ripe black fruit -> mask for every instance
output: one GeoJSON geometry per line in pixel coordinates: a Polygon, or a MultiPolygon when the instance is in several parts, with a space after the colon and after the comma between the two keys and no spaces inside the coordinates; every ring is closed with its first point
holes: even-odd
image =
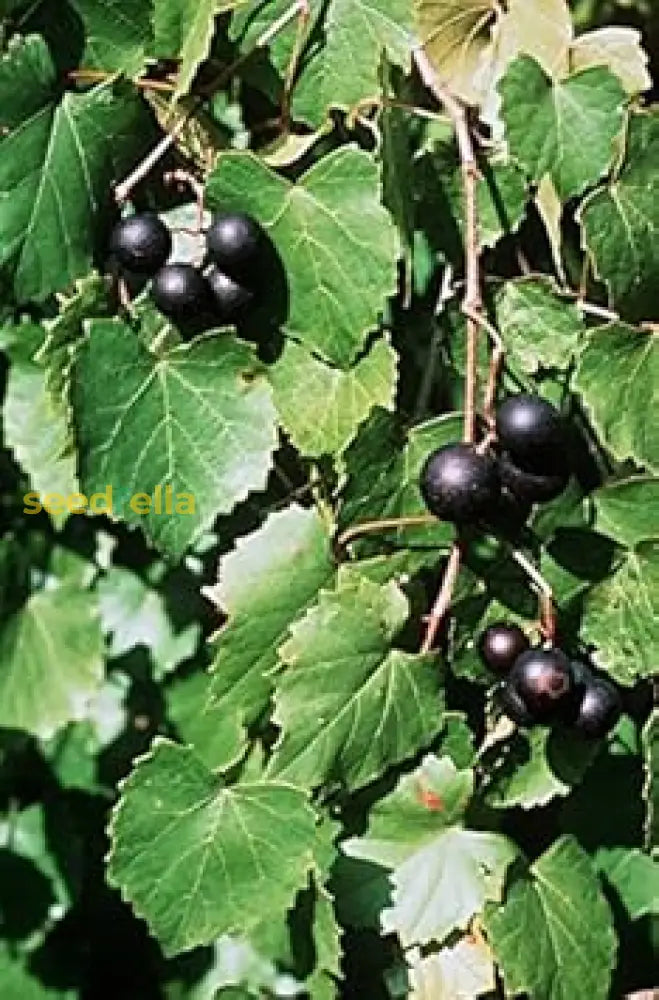
{"type": "Polygon", "coordinates": [[[208,287],[199,271],[190,264],[174,263],[163,267],[155,275],[152,284],[152,297],[159,310],[165,315],[175,320],[183,320],[192,319],[208,306],[208,287]]]}
{"type": "Polygon", "coordinates": [[[508,452],[515,464],[525,470],[543,472],[543,467],[548,459],[554,459],[564,453],[566,446],[566,436],[563,421],[559,412],[547,401],[538,396],[527,394],[520,394],[507,398],[497,411],[496,422],[498,438],[503,450],[508,452]]]}
{"type": "Polygon", "coordinates": [[[502,684],[497,693],[498,702],[504,713],[514,722],[518,725],[527,727],[532,725],[535,720],[524,701],[509,680],[502,684]]]}
{"type": "Polygon", "coordinates": [[[508,454],[504,453],[499,458],[499,472],[502,483],[508,490],[521,500],[530,503],[542,503],[553,499],[562,493],[566,487],[569,479],[569,474],[566,468],[560,468],[558,460],[545,463],[545,468],[549,470],[547,474],[529,471],[520,468],[512,460],[508,454]]]}
{"type": "Polygon", "coordinates": [[[231,323],[242,317],[253,298],[252,293],[217,268],[211,268],[206,277],[211,293],[214,310],[222,322],[231,323]]]}
{"type": "Polygon", "coordinates": [[[451,444],[430,453],[420,475],[420,489],[428,509],[437,517],[457,523],[468,523],[477,521],[486,516],[497,502],[499,494],[499,479],[496,461],[486,454],[480,454],[471,444],[451,444]]]}
{"type": "Polygon", "coordinates": [[[499,622],[488,626],[482,634],[479,643],[479,652],[485,664],[497,672],[504,673],[511,669],[516,660],[521,654],[529,649],[529,642],[525,634],[518,626],[503,622],[499,622]]]}
{"type": "Polygon", "coordinates": [[[564,653],[557,648],[551,649],[533,649],[521,654],[514,663],[507,682],[520,697],[535,721],[548,721],[557,717],[567,704],[573,691],[574,681],[571,665],[564,653]]]}
{"type": "Polygon", "coordinates": [[[153,213],[142,213],[127,217],[119,221],[113,231],[110,244],[111,251],[124,269],[139,274],[153,275],[164,265],[171,252],[172,246],[171,234],[163,222],[153,213]]]}
{"type": "Polygon", "coordinates": [[[207,249],[209,257],[225,274],[242,281],[254,277],[259,260],[263,237],[262,231],[254,219],[244,213],[227,213],[214,216],[206,234],[207,249]]]}
{"type": "Polygon", "coordinates": [[[574,725],[576,729],[589,738],[600,738],[606,735],[613,727],[619,719],[622,709],[622,701],[619,693],[613,684],[600,678],[588,678],[585,683],[574,725]]]}

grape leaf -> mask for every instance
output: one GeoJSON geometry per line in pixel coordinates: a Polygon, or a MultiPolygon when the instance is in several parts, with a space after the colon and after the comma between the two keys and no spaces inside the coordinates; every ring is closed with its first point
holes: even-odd
{"type": "Polygon", "coordinates": [[[62,991],[47,987],[37,978],[29,972],[27,966],[6,948],[2,947],[0,951],[0,991],[7,1000],[75,1000],[77,991],[70,990],[62,991]]]}
{"type": "Polygon", "coordinates": [[[409,1000],[474,1000],[484,994],[495,991],[495,972],[491,952],[484,941],[462,936],[455,944],[443,947],[436,953],[423,957],[417,949],[411,949],[406,956],[409,967],[410,991],[409,1000]]]}
{"type": "Polygon", "coordinates": [[[285,637],[289,626],[316,597],[318,589],[332,577],[334,569],[326,530],[316,512],[294,506],[270,516],[263,527],[238,543],[235,550],[223,558],[220,569],[220,583],[206,594],[228,616],[229,621],[219,634],[210,678],[195,677],[170,691],[170,713],[184,739],[193,743],[198,754],[213,768],[226,766],[244,751],[246,740],[245,727],[253,724],[268,705],[272,683],[268,675],[276,665],[278,647],[285,637]]]}
{"type": "Polygon", "coordinates": [[[595,856],[595,864],[600,874],[613,889],[631,920],[635,920],[647,915],[659,915],[659,864],[648,855],[637,849],[604,847],[598,850],[595,856]]]}
{"type": "Polygon", "coordinates": [[[639,476],[607,483],[592,494],[591,499],[594,506],[597,529],[610,537],[623,546],[633,547],[641,541],[659,536],[659,526],[657,515],[659,508],[659,478],[647,476],[639,476]]]}
{"type": "Polygon", "coordinates": [[[293,108],[295,115],[313,125],[321,125],[331,107],[348,111],[362,99],[378,97],[381,91],[379,73],[382,56],[405,70],[409,70],[411,49],[413,43],[410,6],[407,0],[330,0],[324,22],[324,43],[305,64],[294,91],[293,108]]]}
{"type": "Polygon", "coordinates": [[[583,238],[597,273],[607,284],[617,308],[630,320],[657,318],[656,275],[659,265],[659,241],[656,236],[659,225],[659,179],[656,168],[659,145],[659,115],[650,112],[631,116],[628,133],[625,159],[622,169],[609,186],[593,193],[580,209],[579,220],[583,227],[583,238]]]}
{"type": "Polygon", "coordinates": [[[605,1000],[609,995],[611,971],[615,961],[616,942],[610,910],[600,888],[591,860],[572,837],[561,837],[531,866],[529,876],[513,881],[502,907],[492,910],[486,915],[485,926],[489,942],[502,969],[507,994],[525,993],[548,1000],[605,1000]]]}
{"type": "Polygon", "coordinates": [[[497,297],[496,304],[496,313],[499,330],[511,359],[527,373],[532,374],[543,368],[566,368],[577,351],[585,330],[579,311],[573,303],[559,296],[558,291],[551,279],[539,278],[522,279],[505,282],[497,297]]]}
{"type": "MultiPolygon", "coordinates": [[[[45,372],[40,366],[29,360],[14,360],[9,373],[4,402],[4,433],[6,446],[12,449],[17,461],[29,477],[31,489],[40,495],[42,501],[49,494],[58,494],[65,499],[78,492],[74,454],[67,450],[69,437],[65,411],[61,403],[53,398],[47,389],[45,372]]],[[[55,524],[61,527],[69,513],[64,508],[59,514],[54,511],[51,515],[55,524]]]]}
{"type": "Polygon", "coordinates": [[[352,788],[368,783],[387,769],[427,745],[441,726],[443,703],[441,673],[435,657],[414,655],[390,648],[394,635],[401,629],[410,611],[407,601],[395,582],[380,586],[360,577],[337,588],[334,592],[321,591],[317,604],[291,628],[291,637],[278,652],[287,669],[276,680],[274,721],[282,729],[266,773],[310,787],[337,780],[352,788]]]}
{"type": "Polygon", "coordinates": [[[139,576],[127,569],[114,566],[98,583],[99,608],[103,630],[110,636],[108,652],[110,656],[117,657],[140,645],[148,649],[152,658],[155,679],[159,680],[195,653],[201,634],[200,623],[192,623],[177,633],[168,614],[163,595],[155,589],[147,585],[139,576]]]}
{"type": "Polygon", "coordinates": [[[151,45],[152,35],[151,19],[152,13],[151,3],[136,3],[132,0],[67,0],[83,21],[85,36],[85,47],[81,60],[83,66],[108,72],[115,71],[124,73],[129,76],[139,76],[145,68],[147,51],[151,45]]]}
{"type": "Polygon", "coordinates": [[[564,286],[568,285],[562,253],[563,241],[562,221],[563,217],[563,206],[550,175],[545,175],[538,185],[534,200],[535,206],[541,218],[550,245],[554,266],[561,282],[564,286]]]}
{"type": "Polygon", "coordinates": [[[646,847],[655,857],[659,855],[659,710],[654,709],[644,727],[642,734],[642,743],[644,770],[643,796],[646,810],[644,829],[646,847]]]}
{"type": "Polygon", "coordinates": [[[527,56],[521,56],[510,65],[498,88],[503,100],[502,111],[510,153],[528,173],[532,180],[539,181],[547,174],[551,176],[559,195],[564,201],[583,192],[585,188],[597,182],[611,168],[616,150],[615,143],[622,129],[625,95],[617,78],[604,68],[593,68],[574,75],[563,81],[552,81],[543,71],[535,60],[527,56]]]}
{"type": "Polygon", "coordinates": [[[153,21],[155,36],[154,46],[156,55],[162,58],[177,58],[180,63],[176,79],[175,98],[188,93],[201,63],[207,58],[214,32],[216,16],[222,11],[229,10],[239,4],[239,0],[177,0],[154,0],[153,21]]]}
{"type": "Polygon", "coordinates": [[[148,536],[169,553],[177,557],[207,528],[219,512],[228,512],[252,490],[264,486],[276,441],[274,411],[261,367],[250,348],[228,336],[207,336],[175,348],[158,357],[148,352],[130,327],[118,320],[89,321],[88,338],[78,352],[72,376],[72,399],[81,485],[86,494],[106,493],[111,485],[112,513],[131,524],[142,524],[148,536]],[[173,512],[165,511],[165,486],[171,486],[173,512]],[[141,492],[153,498],[150,506],[136,504],[134,497],[141,492]],[[155,491],[162,486],[160,505],[155,491]],[[111,386],[111,398],[106,398],[106,386],[111,386]]]}
{"type": "Polygon", "coordinates": [[[615,323],[591,330],[577,368],[575,384],[601,442],[618,459],[632,458],[652,471],[659,471],[659,429],[655,421],[648,420],[648,412],[653,410],[659,393],[659,338],[656,331],[644,331],[619,323],[615,323]],[[611,378],[612,366],[616,374],[615,380],[611,378]]]}
{"type": "Polygon", "coordinates": [[[305,886],[311,865],[311,854],[315,831],[314,814],[303,791],[281,781],[259,781],[227,787],[209,771],[192,750],[157,737],[150,754],[140,759],[129,777],[122,783],[120,800],[114,810],[111,823],[111,848],[108,860],[108,880],[147,922],[168,956],[214,941],[219,935],[235,932],[246,934],[263,919],[263,899],[275,913],[290,908],[296,892],[305,886]]]}
{"type": "Polygon", "coordinates": [[[516,731],[510,742],[504,746],[498,745],[488,764],[488,775],[486,789],[486,802],[496,808],[511,808],[517,806],[527,809],[545,805],[557,796],[567,796],[581,779],[598,751],[597,742],[588,743],[568,729],[549,729],[545,727],[539,727],[526,732],[516,731]]]}
{"type": "Polygon", "coordinates": [[[3,622],[0,632],[0,726],[25,730],[46,740],[69,721],[84,718],[88,703],[100,686],[103,676],[102,639],[96,602],[92,594],[73,586],[62,586],[55,589],[35,592],[21,608],[3,622]]]}
{"type": "Polygon", "coordinates": [[[522,53],[534,59],[549,77],[559,78],[568,73],[570,46],[574,35],[570,9],[566,0],[534,0],[533,5],[524,0],[509,0],[506,13],[501,19],[500,29],[497,36],[497,60],[500,67],[506,66],[522,53]]]}
{"type": "Polygon", "coordinates": [[[347,371],[325,365],[292,340],[287,343],[282,355],[268,373],[280,422],[290,436],[293,443],[303,455],[339,454],[344,451],[374,407],[393,408],[397,377],[397,355],[386,340],[379,340],[368,354],[347,371]]]}
{"type": "Polygon", "coordinates": [[[209,207],[250,212],[260,221],[272,240],[283,264],[288,291],[288,313],[284,320],[285,330],[309,348],[338,367],[349,367],[364,344],[367,333],[375,327],[386,297],[396,291],[396,265],[398,245],[394,223],[380,203],[381,187],[379,168],[372,157],[350,145],[325,156],[292,185],[271,171],[250,153],[223,153],[207,184],[206,193],[209,207]]]}
{"type": "Polygon", "coordinates": [[[626,552],[616,572],[593,588],[586,596],[582,629],[583,638],[597,646],[593,655],[595,662],[622,684],[631,685],[639,678],[652,676],[656,671],[656,650],[659,644],[659,541],[647,541],[626,552]]]}
{"type": "Polygon", "coordinates": [[[404,947],[434,941],[441,942],[453,929],[465,929],[473,916],[482,911],[486,901],[501,899],[505,871],[516,853],[513,845],[501,834],[464,829],[464,814],[473,793],[474,779],[472,770],[457,770],[450,758],[439,758],[429,755],[415,772],[402,778],[393,792],[372,807],[367,835],[343,842],[342,849],[350,856],[370,861],[392,870],[393,906],[382,913],[383,930],[398,933],[404,947]]]}
{"type": "Polygon", "coordinates": [[[6,50],[0,54],[0,136],[4,135],[6,130],[11,130],[40,110],[52,97],[56,81],[56,71],[47,45],[41,35],[29,35],[25,37],[15,36],[10,39],[6,50]]]}
{"type": "Polygon", "coordinates": [[[417,31],[427,55],[440,79],[452,92],[467,103],[475,105],[480,104],[489,88],[494,64],[494,51],[491,40],[491,26],[496,8],[491,0],[415,0],[414,7],[417,31]]]}
{"type": "Polygon", "coordinates": [[[109,192],[111,184],[134,160],[149,138],[150,131],[140,99],[126,84],[112,83],[80,94],[66,93],[59,104],[44,106],[0,143],[0,271],[11,281],[17,301],[41,300],[89,270],[100,221],[110,208],[109,192]]]}
{"type": "Polygon", "coordinates": [[[573,72],[599,65],[605,65],[620,79],[628,94],[634,96],[652,88],[652,79],[648,69],[648,54],[643,50],[642,35],[638,30],[625,26],[610,26],[587,32],[573,41],[570,51],[570,62],[573,72]]]}

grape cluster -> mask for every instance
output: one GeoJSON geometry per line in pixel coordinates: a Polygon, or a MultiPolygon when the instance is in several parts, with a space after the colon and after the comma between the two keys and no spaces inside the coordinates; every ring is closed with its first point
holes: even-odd
{"type": "Polygon", "coordinates": [[[171,320],[181,323],[195,319],[202,314],[211,313],[222,324],[236,323],[244,319],[250,307],[255,303],[258,275],[264,248],[265,236],[255,220],[243,213],[227,213],[214,215],[206,234],[206,257],[201,267],[179,262],[167,263],[172,251],[172,238],[169,229],[157,215],[150,213],[138,213],[120,220],[113,230],[110,248],[120,267],[127,273],[151,277],[151,294],[156,307],[171,320]]]}
{"type": "Polygon", "coordinates": [[[622,701],[617,688],[609,681],[599,677],[583,662],[572,660],[559,648],[531,648],[527,638],[518,626],[500,622],[489,626],[480,636],[479,651],[485,664],[497,673],[506,675],[497,689],[498,702],[505,714],[520,726],[560,721],[573,727],[587,738],[600,738],[606,735],[616,723],[622,711],[622,701]]]}
{"type": "Polygon", "coordinates": [[[428,509],[438,517],[462,525],[473,523],[495,524],[502,516],[513,514],[520,524],[527,519],[533,503],[546,502],[558,496],[566,487],[570,476],[568,435],[562,416],[551,403],[536,395],[520,394],[506,398],[496,413],[496,444],[488,450],[473,444],[455,443],[439,448],[428,456],[421,473],[420,488],[428,509]]]}

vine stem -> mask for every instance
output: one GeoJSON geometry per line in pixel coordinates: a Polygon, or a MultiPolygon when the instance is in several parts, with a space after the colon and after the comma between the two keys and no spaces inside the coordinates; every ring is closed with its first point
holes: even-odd
{"type": "Polygon", "coordinates": [[[303,16],[309,0],[297,0],[260,35],[251,49],[239,57],[222,71],[202,92],[193,102],[188,110],[140,163],[115,189],[115,199],[120,204],[126,201],[133,188],[148,175],[151,170],[173,145],[208,96],[225,84],[235,72],[241,66],[258,50],[265,47],[297,17],[303,16]]]}
{"type": "Polygon", "coordinates": [[[422,654],[430,652],[434,646],[437,634],[450,607],[455,587],[460,571],[463,554],[463,549],[461,543],[455,540],[451,549],[441,584],[430,613],[427,617],[425,633],[420,649],[422,654]]]}
{"type": "MultiPolygon", "coordinates": [[[[112,79],[116,74],[101,70],[94,70],[82,68],[70,71],[66,77],[73,82],[88,83],[100,83],[112,79]]],[[[166,81],[158,80],[154,80],[145,77],[132,81],[135,86],[140,89],[157,91],[171,93],[175,91],[175,85],[166,81]]]]}
{"type": "Polygon", "coordinates": [[[426,526],[437,523],[437,518],[430,514],[421,514],[367,521],[352,526],[340,534],[335,542],[335,549],[339,556],[350,542],[365,535],[403,527],[426,526]]]}
{"type": "Polygon", "coordinates": [[[544,637],[552,643],[556,640],[557,626],[557,620],[553,589],[534,564],[519,549],[511,549],[511,557],[523,570],[535,586],[539,594],[540,627],[544,637]]]}

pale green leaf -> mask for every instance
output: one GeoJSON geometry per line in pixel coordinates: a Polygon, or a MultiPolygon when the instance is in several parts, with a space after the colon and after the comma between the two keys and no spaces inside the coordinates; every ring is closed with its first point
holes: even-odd
{"type": "Polygon", "coordinates": [[[268,374],[280,422],[299,451],[304,455],[339,454],[344,451],[374,407],[393,409],[397,378],[397,354],[386,340],[379,340],[365,357],[346,371],[326,365],[293,341],[289,341],[277,363],[269,368],[268,374]]]}
{"type": "Polygon", "coordinates": [[[617,78],[604,68],[595,68],[583,71],[559,82],[549,78],[535,60],[522,55],[511,64],[499,85],[503,101],[502,111],[510,153],[528,173],[532,180],[539,181],[549,173],[559,195],[564,201],[583,192],[585,188],[597,182],[612,166],[616,150],[615,144],[623,126],[623,114],[626,97],[617,78]]]}
{"type": "Polygon", "coordinates": [[[426,746],[441,727],[443,704],[441,670],[436,657],[413,655],[391,648],[394,637],[404,624],[409,612],[407,600],[394,582],[381,587],[361,577],[331,592],[321,591],[317,604],[291,628],[291,637],[280,649],[279,656],[287,668],[276,679],[274,722],[282,729],[267,772],[309,787],[337,780],[354,789],[380,776],[387,768],[426,746]]]}
{"type": "Polygon", "coordinates": [[[311,863],[316,820],[303,791],[281,781],[259,781],[227,787],[205,767],[192,750],[158,738],[148,756],[141,758],[122,787],[120,800],[113,813],[107,876],[150,926],[167,956],[213,942],[220,934],[247,933],[262,920],[264,899],[273,913],[284,912],[292,905],[296,892],[306,885],[311,863]]]}
{"type": "Polygon", "coordinates": [[[133,328],[117,320],[89,321],[87,340],[78,352],[72,378],[72,402],[82,490],[87,494],[111,492],[112,515],[133,524],[141,524],[151,540],[174,556],[180,555],[223,512],[229,512],[239,500],[265,484],[276,439],[270,391],[252,349],[228,336],[207,335],[156,357],[145,349],[133,328]],[[133,500],[136,494],[145,494],[153,500],[141,506],[133,500]],[[171,511],[166,510],[166,487],[171,488],[171,511]],[[157,487],[162,500],[157,503],[157,487]]]}
{"type": "Polygon", "coordinates": [[[534,374],[541,368],[568,368],[586,331],[580,314],[574,303],[560,296],[552,280],[538,277],[505,282],[496,300],[496,314],[498,327],[511,360],[527,373],[534,374]]]}
{"type": "Polygon", "coordinates": [[[516,853],[513,845],[501,834],[464,829],[464,814],[473,793],[474,778],[471,770],[457,770],[451,759],[428,756],[415,772],[402,778],[394,791],[372,808],[368,832],[364,837],[346,840],[341,847],[350,856],[370,861],[392,870],[393,906],[383,912],[383,930],[399,934],[403,946],[421,945],[431,941],[441,942],[454,929],[466,929],[472,917],[482,911],[487,900],[500,900],[506,870],[516,853]]]}
{"type": "Polygon", "coordinates": [[[83,66],[108,72],[121,72],[129,76],[140,76],[145,67],[147,54],[152,38],[151,18],[152,14],[151,3],[137,3],[132,0],[68,0],[83,22],[85,36],[85,47],[81,60],[83,66]]]}
{"type": "Polygon", "coordinates": [[[250,153],[223,153],[206,186],[208,205],[214,209],[247,211],[257,218],[269,235],[282,261],[288,290],[287,315],[282,319],[286,331],[310,349],[339,367],[348,367],[361,349],[369,331],[376,327],[387,296],[395,294],[398,245],[394,224],[381,203],[380,170],[371,155],[347,145],[320,160],[294,184],[282,179],[250,153]]]}
{"type": "Polygon", "coordinates": [[[411,950],[407,956],[410,984],[409,1000],[475,1000],[483,994],[495,991],[495,971],[491,953],[485,942],[474,938],[462,937],[454,944],[442,948],[437,952],[423,958],[417,949],[411,950]]]}
{"type": "Polygon", "coordinates": [[[603,847],[596,852],[595,863],[600,875],[613,889],[631,920],[635,920],[647,915],[659,916],[659,861],[637,849],[621,847],[616,848],[603,847]]]}
{"type": "Polygon", "coordinates": [[[591,330],[576,371],[576,386],[601,443],[619,460],[633,458],[636,462],[652,471],[659,471],[659,423],[649,418],[659,402],[659,337],[656,331],[638,329],[619,323],[591,330]]]}
{"type": "Polygon", "coordinates": [[[56,70],[46,42],[40,35],[29,35],[25,37],[15,36],[11,38],[5,51],[0,54],[0,137],[36,113],[52,98],[56,80],[56,70]]]}
{"type": "Polygon", "coordinates": [[[569,68],[569,51],[573,36],[572,18],[567,0],[535,0],[531,3],[526,0],[508,0],[497,38],[497,59],[499,64],[505,66],[521,54],[532,57],[549,77],[558,78],[566,74],[569,68]]]}
{"type": "Polygon", "coordinates": [[[492,0],[416,0],[414,5],[417,33],[440,80],[457,96],[469,104],[480,105],[491,85],[494,68],[494,48],[491,37],[491,28],[494,21],[496,8],[492,0]]]}
{"type": "Polygon", "coordinates": [[[44,106],[0,143],[0,272],[11,282],[18,301],[41,300],[90,270],[99,223],[108,210],[110,187],[134,160],[148,139],[149,131],[143,104],[135,93],[124,84],[107,84],[81,94],[66,93],[59,104],[44,106]]]}
{"type": "Polygon", "coordinates": [[[86,591],[71,587],[34,592],[22,607],[4,621],[0,630],[0,726],[24,730],[42,738],[48,738],[68,722],[85,717],[88,705],[100,686],[103,676],[102,639],[95,598],[86,591]]]}
{"type": "Polygon", "coordinates": [[[501,908],[491,910],[485,922],[488,939],[503,973],[507,995],[525,994],[544,1000],[607,1000],[615,958],[616,942],[610,909],[602,893],[590,858],[572,837],[563,837],[553,844],[530,868],[529,876],[514,881],[501,908]]]}
{"type": "Polygon", "coordinates": [[[563,285],[567,285],[567,279],[562,255],[563,237],[562,226],[563,206],[550,175],[545,175],[539,183],[534,200],[535,205],[542,220],[551,249],[553,261],[557,274],[563,285]]]}
{"type": "Polygon", "coordinates": [[[635,96],[651,88],[652,79],[648,69],[649,58],[643,47],[642,35],[637,29],[626,26],[609,26],[588,32],[578,37],[572,44],[570,52],[571,69],[575,71],[603,64],[619,77],[628,94],[635,96]]]}
{"type": "Polygon", "coordinates": [[[647,476],[639,476],[606,484],[594,492],[591,497],[595,512],[597,529],[612,538],[621,545],[632,547],[644,540],[659,536],[659,478],[647,476]]]}
{"type": "Polygon", "coordinates": [[[238,543],[234,551],[223,558],[220,567],[220,583],[206,594],[230,619],[215,641],[216,650],[210,678],[198,675],[169,690],[170,713],[184,739],[193,743],[198,753],[213,768],[226,766],[238,757],[246,745],[245,727],[254,723],[269,703],[272,681],[268,675],[277,663],[277,649],[285,637],[289,626],[315,599],[319,588],[331,578],[334,572],[327,532],[315,511],[293,507],[270,516],[263,527],[238,543]]]}
{"type": "Polygon", "coordinates": [[[597,275],[607,283],[616,306],[629,319],[651,319],[657,317],[656,273],[659,268],[659,178],[656,165],[659,154],[659,114],[653,112],[632,115],[627,138],[625,162],[620,173],[607,188],[597,191],[587,199],[580,213],[585,245],[592,259],[597,275]]]}

